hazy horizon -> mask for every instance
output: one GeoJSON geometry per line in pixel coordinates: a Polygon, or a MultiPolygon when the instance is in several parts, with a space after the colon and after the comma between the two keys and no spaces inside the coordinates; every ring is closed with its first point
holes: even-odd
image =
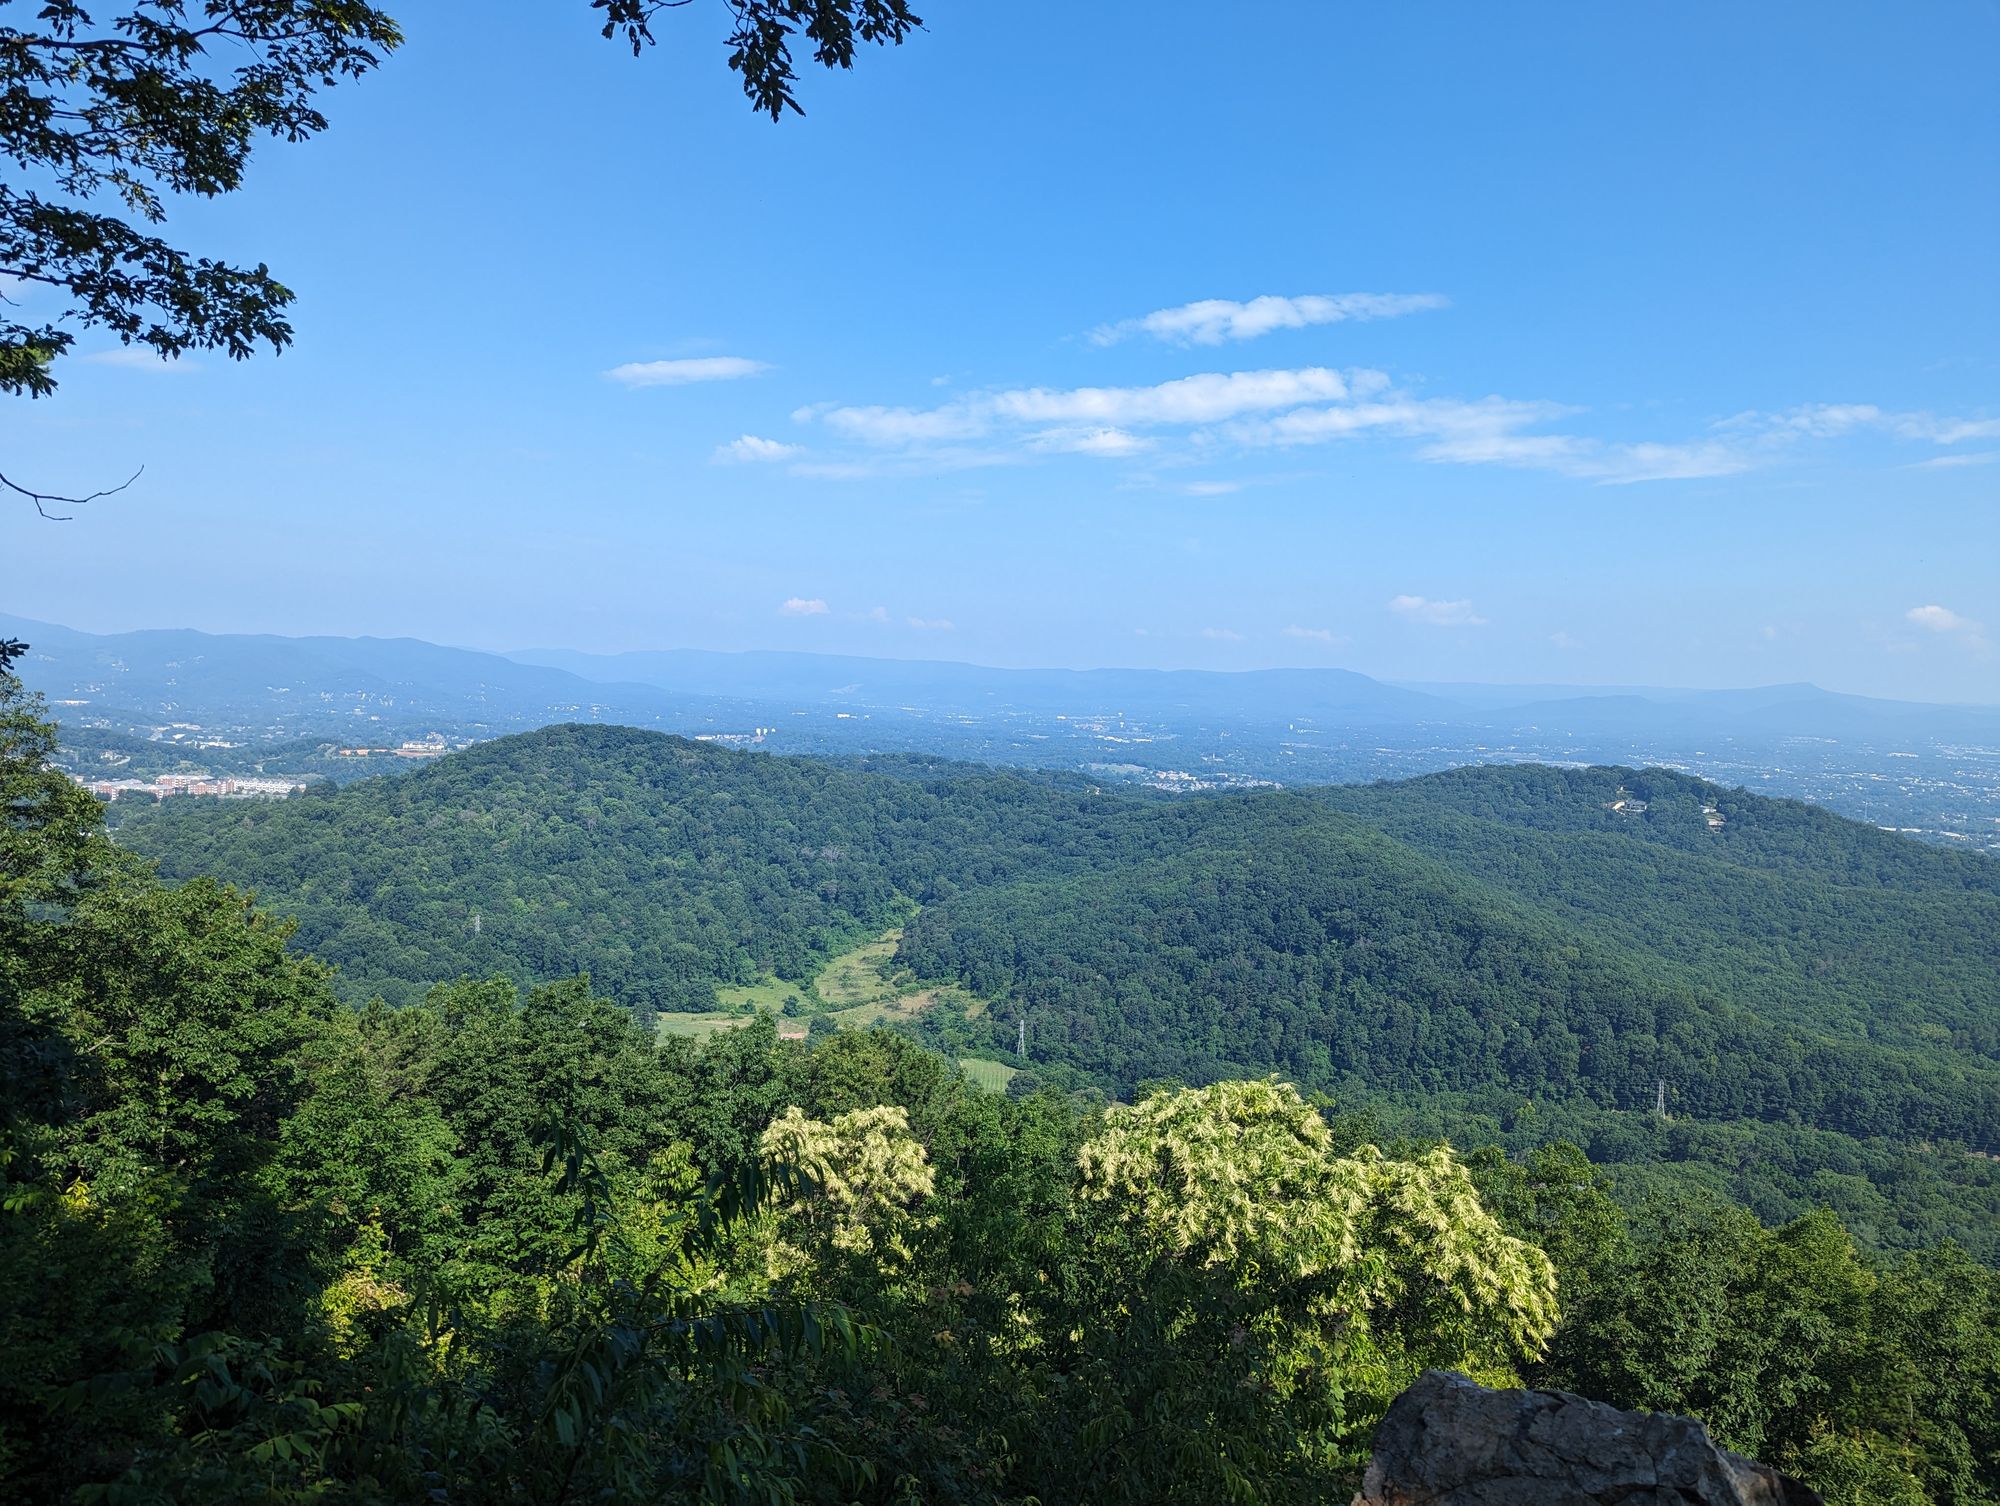
{"type": "Polygon", "coordinates": [[[410,642],[521,661],[543,655],[574,655],[609,660],[636,654],[689,652],[717,654],[786,654],[1030,673],[1181,672],[1226,674],[1321,670],[1359,675],[1391,687],[1442,693],[1456,688],[1534,691],[1572,691],[1581,695],[1670,694],[1770,690],[1797,686],[1832,694],[1913,705],[2000,709],[2000,696],[1992,700],[1941,700],[1899,695],[1878,695],[1808,680],[1766,680],[1742,683],[1672,684],[1625,682],[1402,677],[1383,674],[1357,663],[1212,665],[1111,663],[999,663],[938,653],[926,655],[885,651],[852,654],[833,650],[761,646],[717,647],[683,644],[649,644],[622,649],[593,650],[543,642],[502,647],[428,639],[409,632],[347,633],[296,633],[213,629],[185,623],[154,623],[116,628],[85,627],[15,612],[0,604],[0,618],[108,638],[127,633],[188,631],[217,637],[258,636],[295,640],[322,638],[410,642]]]}

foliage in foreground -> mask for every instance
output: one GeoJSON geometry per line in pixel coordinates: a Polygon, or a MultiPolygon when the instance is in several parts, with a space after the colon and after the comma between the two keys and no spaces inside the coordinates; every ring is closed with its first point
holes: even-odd
{"type": "Polygon", "coordinates": [[[1837,1500],[1989,1506],[2000,1483],[2000,1280],[1951,1249],[1878,1267],[1825,1215],[1769,1231],[1725,1204],[1666,1200],[1626,1217],[1575,1151],[1462,1159],[1437,1144],[1388,1147],[1274,1079],[1165,1088],[1124,1106],[1049,1091],[1013,1098],[976,1091],[948,1060],[881,1032],[781,1043],[768,1023],[694,1043],[651,1039],[579,981],[521,992],[503,980],[448,984],[406,1009],[347,1009],[268,917],[206,880],[166,887],[102,840],[93,805],[45,768],[49,734],[12,684],[0,684],[0,1104],[0,1351],[0,1481],[15,1499],[120,1502],[1210,1502],[1338,1499],[1388,1399],[1424,1365],[1571,1386],[1620,1403],[1697,1411],[1732,1442],[1806,1473],[1837,1500]]]}

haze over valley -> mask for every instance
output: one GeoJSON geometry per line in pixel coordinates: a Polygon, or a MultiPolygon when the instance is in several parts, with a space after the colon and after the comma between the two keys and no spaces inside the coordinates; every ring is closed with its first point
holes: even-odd
{"type": "Polygon", "coordinates": [[[0,614],[0,632],[32,643],[21,674],[63,710],[67,769],[99,782],[194,774],[346,780],[512,731],[574,719],[650,727],[770,752],[846,755],[896,751],[1079,772],[1107,782],[1178,792],[1398,778],[1479,762],[1660,766],[1795,799],[1929,841],[2000,852],[2000,707],[1929,705],[1844,695],[1801,684],[1723,691],[1541,685],[1389,684],[1349,670],[1184,671],[995,669],[957,663],[776,652],[659,651],[606,656],[542,649],[500,656],[400,639],[296,639],[169,630],[96,636],[0,614]]]}

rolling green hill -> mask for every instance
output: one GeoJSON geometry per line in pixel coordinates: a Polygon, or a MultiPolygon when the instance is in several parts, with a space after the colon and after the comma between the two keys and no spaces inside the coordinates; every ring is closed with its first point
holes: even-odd
{"type": "Polygon", "coordinates": [[[213,873],[249,887],[301,924],[297,944],[339,967],[345,994],[407,1002],[436,980],[501,971],[536,980],[587,973],[617,1000],[637,1009],[709,1009],[717,983],[751,983],[763,973],[805,982],[832,951],[883,928],[912,904],[1059,865],[1089,851],[1102,819],[1086,787],[909,758],[845,765],[735,753],[679,738],[599,725],[567,725],[488,742],[419,770],[273,804],[176,802],[137,812],[120,825],[120,841],[159,860],[168,878],[213,873]]]}
{"type": "Polygon", "coordinates": [[[2000,1151],[2000,864],[1920,846],[1796,803],[1770,800],[1661,771],[1486,766],[1387,785],[1169,800],[1101,794],[1084,784],[916,759],[834,763],[738,753],[626,728],[565,726],[498,740],[407,775],[268,805],[176,803],[126,819],[119,837],[176,876],[216,872],[300,920],[299,944],[338,965],[348,996],[410,1000],[437,979],[502,971],[537,980],[583,971],[633,1009],[713,1010],[719,986],[809,980],[833,954],[902,923],[896,966],[988,1001],[979,1012],[933,1009],[911,1024],[940,1046],[1124,1094],[1158,1077],[1200,1082],[1265,1071],[1456,1134],[1514,1134],[1528,1105],[1614,1159],[1680,1159],[1718,1168],[1741,1196],[1783,1132],[1819,1148],[1769,1193],[1780,1204],[1825,1199],[1826,1176],[1849,1178],[1848,1213],[1892,1227],[1913,1215],[1867,1199],[1910,1180],[1908,1154],[1934,1155],[1939,1186],[1973,1186],[1971,1218],[1992,1221],[1993,1163],[1969,1153],[2000,1151]],[[1748,1142],[1690,1141],[1697,1126],[1749,1125],[1748,1142]],[[1672,1126],[1650,1116],[1664,1082],[1672,1126]]]}
{"type": "Polygon", "coordinates": [[[1579,1095],[1604,1107],[1644,1108],[1664,1081],[1672,1107],[1701,1116],[1810,1123],[1858,1135],[1910,1135],[2000,1148],[2000,864],[1917,846],[1803,806],[1724,792],[1672,773],[1500,767],[1358,789],[1257,796],[1193,807],[1213,818],[1168,852],[1093,872],[989,887],[929,908],[907,928],[903,958],[921,974],[954,977],[1028,1015],[1038,1057],[1109,1073],[1121,1086],[1164,1075],[1199,1081],[1274,1065],[1308,1085],[1456,1093],[1499,1084],[1528,1095],[1579,1095]]]}

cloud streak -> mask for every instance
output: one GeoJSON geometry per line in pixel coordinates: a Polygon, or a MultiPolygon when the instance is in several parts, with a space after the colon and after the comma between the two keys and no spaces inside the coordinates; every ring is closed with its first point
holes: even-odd
{"type": "Polygon", "coordinates": [[[1533,432],[1536,428],[1578,411],[1563,405],[1491,397],[1472,401],[1389,396],[1382,400],[1322,408],[1301,408],[1271,419],[1235,424],[1227,436],[1247,448],[1299,446],[1379,435],[1418,440],[1417,458],[1426,462],[1471,465],[1495,465],[1551,471],[1575,478],[1613,484],[1730,475],[1750,468],[1755,457],[1726,443],[1708,440],[1677,444],[1655,443],[1615,444],[1571,434],[1533,432]]]}
{"type": "Polygon", "coordinates": [[[1913,469],[1951,469],[1989,465],[2000,462],[2000,451],[1983,451],[1939,456],[1913,463],[1913,469]]]}
{"type": "Polygon", "coordinates": [[[1752,411],[1735,416],[1715,426],[1722,432],[1748,433],[1763,439],[1798,437],[1828,439],[1863,431],[1875,431],[1906,440],[1951,446],[1970,440],[2000,439],[2000,418],[1970,418],[1939,415],[1926,411],[1892,411],[1870,404],[1821,404],[1801,405],[1774,413],[1752,411]]]}
{"type": "Polygon", "coordinates": [[[1088,337],[1093,345],[1108,346],[1134,336],[1145,336],[1179,346],[1211,346],[1254,339],[1281,330],[1306,328],[1343,322],[1389,319],[1448,306],[1449,299],[1436,293],[1402,294],[1349,293],[1333,295],[1261,296],[1245,301],[1207,299],[1155,311],[1144,316],[1098,327],[1088,337]]]}
{"type": "Polygon", "coordinates": [[[1193,427],[1314,402],[1344,400],[1388,386],[1386,374],[1371,370],[1341,371],[1314,368],[1201,373],[1149,386],[1002,389],[931,408],[856,406],[796,410],[794,419],[819,422],[840,435],[869,445],[886,446],[984,439],[998,432],[1033,428],[1029,443],[1067,434],[1115,436],[1122,445],[1133,428],[1169,426],[1193,427]]]}
{"type": "Polygon", "coordinates": [[[712,456],[713,462],[729,464],[752,463],[771,463],[794,458],[804,453],[801,446],[781,442],[750,434],[744,434],[735,440],[717,447],[712,456]]]}
{"type": "MultiPolygon", "coordinates": [[[[794,474],[850,480],[902,470],[956,470],[1066,454],[1107,459],[1255,451],[1384,438],[1414,441],[1421,462],[1535,469],[1606,484],[1726,476],[1752,468],[1780,441],[1745,433],[1680,442],[1613,443],[1547,428],[1581,411],[1559,403],[1501,398],[1423,398],[1400,390],[1380,369],[1311,367],[1201,373],[1143,386],[998,389],[927,408],[820,404],[795,410],[794,421],[821,426],[865,451],[858,457],[816,459],[793,466],[794,474]]],[[[1225,495],[1242,483],[1190,484],[1195,495],[1225,495]]]]}
{"type": "MultiPolygon", "coordinates": [[[[2000,419],[1893,410],[1866,403],[1818,403],[1740,413],[1683,438],[1633,438],[1590,432],[1586,409],[1569,403],[1498,395],[1428,395],[1376,368],[1307,366],[1201,371],[1144,385],[997,387],[950,396],[929,406],[817,402],[792,410],[793,422],[816,428],[825,441],[806,449],[748,433],[716,450],[717,461],[783,461],[795,477],[852,480],[1048,462],[1070,457],[1111,465],[1142,466],[1155,486],[1174,470],[1310,446],[1401,443],[1408,457],[1422,463],[1526,469],[1604,486],[1724,478],[1783,463],[1806,449],[1858,436],[1944,447],[2000,437],[2000,419]]],[[[1436,294],[1346,294],[1199,301],[1100,330],[1108,341],[1139,332],[1188,347],[1249,339],[1276,329],[1406,314],[1446,302],[1436,294]]],[[[1175,489],[1189,496],[1225,496],[1265,477],[1182,481],[1175,489]]],[[[737,358],[709,358],[619,370],[727,366],[737,358]]],[[[1983,464],[1983,454],[1941,455],[1921,465],[1983,464]]]]}
{"type": "Polygon", "coordinates": [[[1409,621],[1437,627],[1474,627],[1486,625],[1487,620],[1476,613],[1471,600],[1432,600],[1419,595],[1407,594],[1393,597],[1387,605],[1390,612],[1409,621]]]}
{"type": "Polygon", "coordinates": [[[604,372],[605,377],[629,388],[683,385],[741,379],[758,375],[772,369],[768,363],[735,356],[721,356],[626,363],[604,372]]]}

